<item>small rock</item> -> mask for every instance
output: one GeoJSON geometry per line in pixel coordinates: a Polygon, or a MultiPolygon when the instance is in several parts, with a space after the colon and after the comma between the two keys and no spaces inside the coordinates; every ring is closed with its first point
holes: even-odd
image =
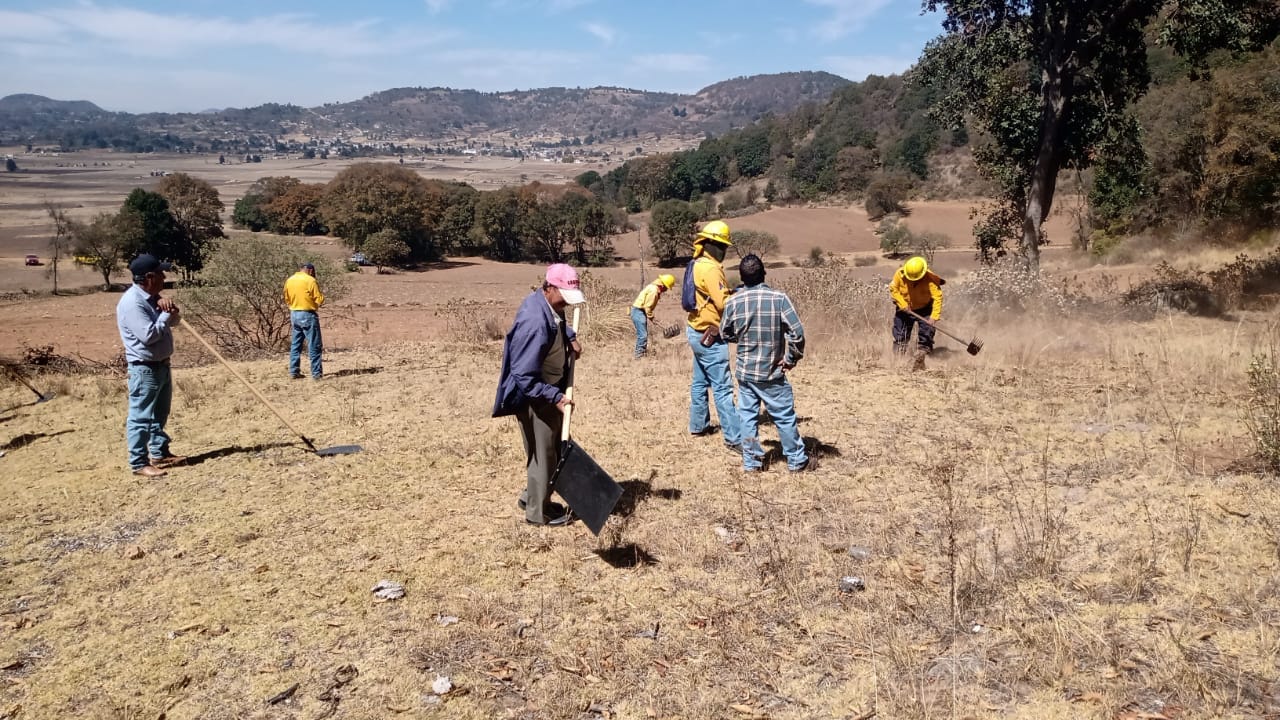
{"type": "Polygon", "coordinates": [[[848,556],[856,560],[863,561],[870,559],[871,555],[871,550],[865,546],[853,545],[848,548],[847,552],[848,556]]]}
{"type": "Polygon", "coordinates": [[[979,623],[974,623],[971,627],[971,632],[974,634],[982,633],[986,630],[985,626],[979,623]]]}
{"type": "Polygon", "coordinates": [[[443,702],[440,696],[434,695],[423,695],[422,702],[423,706],[432,708],[440,706],[443,702]]]}
{"type": "Polygon", "coordinates": [[[453,689],[453,685],[450,679],[445,676],[438,675],[432,684],[432,691],[435,695],[440,696],[447,694],[453,689]]]}
{"type": "Polygon", "coordinates": [[[381,601],[396,600],[405,597],[405,587],[401,584],[390,580],[382,579],[372,589],[375,598],[381,601]]]}
{"type": "Polygon", "coordinates": [[[839,590],[843,593],[850,593],[866,590],[865,582],[861,577],[855,576],[843,576],[839,582],[839,590]]]}
{"type": "Polygon", "coordinates": [[[459,622],[459,618],[455,616],[439,615],[437,617],[437,621],[440,626],[445,627],[459,622]]]}
{"type": "Polygon", "coordinates": [[[131,560],[137,560],[143,558],[145,555],[145,551],[139,546],[133,546],[126,551],[125,558],[131,560]]]}

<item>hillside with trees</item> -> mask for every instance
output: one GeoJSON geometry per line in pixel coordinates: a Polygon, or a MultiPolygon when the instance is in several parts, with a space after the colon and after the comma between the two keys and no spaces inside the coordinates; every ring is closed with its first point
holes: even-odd
{"type": "Polygon", "coordinates": [[[174,150],[249,152],[255,150],[275,151],[285,137],[329,138],[359,136],[373,140],[397,142],[501,131],[524,137],[577,137],[582,141],[671,134],[692,137],[750,124],[766,112],[786,113],[807,102],[820,102],[849,81],[828,73],[806,72],[739,78],[711,86],[693,95],[646,91],[613,87],[540,89],[492,93],[446,88],[399,88],[378,92],[354,101],[311,108],[271,103],[251,108],[195,113],[109,113],[86,101],[64,102],[33,95],[17,95],[0,98],[0,144],[57,144],[66,149],[109,147],[129,151],[174,150]]]}

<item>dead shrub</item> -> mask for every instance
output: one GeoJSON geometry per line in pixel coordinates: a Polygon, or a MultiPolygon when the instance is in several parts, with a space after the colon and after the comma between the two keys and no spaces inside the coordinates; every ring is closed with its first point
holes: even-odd
{"type": "Polygon", "coordinates": [[[1258,458],[1273,472],[1280,471],[1280,368],[1276,361],[1276,355],[1272,354],[1254,355],[1247,371],[1249,394],[1245,415],[1245,423],[1254,441],[1258,458]]]}
{"type": "Polygon", "coordinates": [[[450,339],[463,343],[478,344],[503,340],[506,334],[507,322],[492,303],[454,298],[436,310],[435,315],[446,319],[446,333],[450,339]]]}

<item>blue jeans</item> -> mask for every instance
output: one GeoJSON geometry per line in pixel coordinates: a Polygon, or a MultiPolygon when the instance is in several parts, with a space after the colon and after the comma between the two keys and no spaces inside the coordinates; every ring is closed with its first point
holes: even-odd
{"type": "Polygon", "coordinates": [[[129,364],[128,369],[129,408],[126,424],[126,433],[130,467],[135,470],[150,465],[150,457],[161,458],[168,456],[170,439],[164,430],[171,409],[172,391],[170,368],[167,364],[151,366],[129,364]]]}
{"type": "Polygon", "coordinates": [[[645,312],[640,308],[632,307],[630,316],[636,331],[635,357],[640,357],[644,356],[647,349],[648,333],[648,321],[645,312]]]}
{"type": "Polygon", "coordinates": [[[686,336],[693,353],[693,373],[690,390],[689,432],[695,434],[703,432],[710,426],[710,415],[707,392],[709,387],[713,396],[724,442],[731,445],[738,444],[741,439],[739,418],[734,406],[733,386],[730,378],[728,344],[719,338],[709,348],[701,344],[702,333],[686,325],[686,336]]]}
{"type": "Polygon", "coordinates": [[[320,326],[316,313],[308,311],[291,311],[291,318],[292,331],[289,372],[291,376],[298,376],[300,372],[300,361],[304,340],[308,348],[312,378],[322,378],[322,354],[323,350],[320,326]]]}
{"type": "Polygon", "coordinates": [[[743,465],[747,470],[761,469],[764,452],[758,436],[758,408],[762,403],[777,429],[788,468],[794,470],[804,467],[808,459],[797,425],[793,391],[789,381],[784,377],[779,379],[759,382],[739,380],[737,407],[742,427],[743,465]]]}

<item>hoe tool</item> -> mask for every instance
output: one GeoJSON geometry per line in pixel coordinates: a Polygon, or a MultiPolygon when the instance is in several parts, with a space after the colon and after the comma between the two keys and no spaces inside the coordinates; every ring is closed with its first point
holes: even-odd
{"type": "Polygon", "coordinates": [[[358,445],[346,445],[317,449],[312,440],[308,438],[295,428],[273,404],[263,395],[224,358],[198,331],[183,318],[180,323],[239,380],[294,434],[300,438],[310,451],[319,456],[329,456],[359,453],[363,448],[358,445]]]}
{"type": "MultiPolygon", "coordinates": [[[[561,450],[559,460],[551,479],[551,488],[563,498],[575,514],[582,519],[594,535],[599,535],[613,509],[623,493],[622,487],[605,471],[569,436],[573,405],[568,405],[565,410],[561,433],[561,450]]],[[[573,400],[573,361],[571,355],[569,363],[570,386],[564,393],[568,399],[573,400]]],[[[577,330],[579,311],[576,307],[573,312],[573,329],[577,330]]]]}
{"type": "Polygon", "coordinates": [[[974,356],[978,355],[983,347],[983,341],[974,336],[972,340],[966,341],[961,337],[949,331],[938,323],[922,316],[909,309],[906,311],[921,323],[931,326],[957,342],[966,345],[966,350],[969,354],[974,356]]]}
{"type": "Polygon", "coordinates": [[[3,366],[8,373],[38,396],[35,404],[47,402],[55,397],[55,393],[44,394],[37,389],[14,367],[5,363],[3,366]]]}

